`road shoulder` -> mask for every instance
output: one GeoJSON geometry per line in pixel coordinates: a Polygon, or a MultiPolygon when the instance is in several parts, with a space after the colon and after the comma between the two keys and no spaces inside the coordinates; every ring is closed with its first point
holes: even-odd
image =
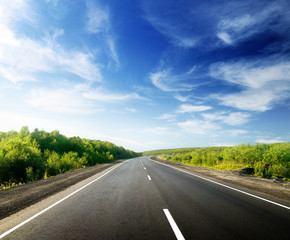
{"type": "Polygon", "coordinates": [[[234,171],[219,171],[212,169],[201,167],[193,166],[175,162],[172,162],[167,160],[163,160],[156,157],[151,157],[152,160],[165,164],[183,169],[197,174],[208,178],[213,180],[217,180],[222,182],[228,184],[235,186],[238,186],[244,190],[248,190],[260,193],[265,197],[270,196],[268,197],[273,197],[279,199],[288,205],[290,205],[290,182],[282,182],[271,179],[266,179],[250,176],[243,174],[238,173],[240,172],[234,171]]]}

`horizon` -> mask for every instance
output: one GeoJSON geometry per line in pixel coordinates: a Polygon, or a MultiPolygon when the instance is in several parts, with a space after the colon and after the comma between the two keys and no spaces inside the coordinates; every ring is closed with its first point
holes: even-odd
{"type": "Polygon", "coordinates": [[[28,126],[31,131],[36,128],[49,132],[57,129],[63,135],[111,142],[119,146],[138,152],[166,149],[202,147],[231,146],[246,143],[254,144],[290,142],[290,107],[290,4],[287,0],[263,1],[194,1],[166,1],[140,0],[136,1],[98,0],[75,1],[63,0],[16,0],[0,2],[0,131],[5,132],[12,130],[19,131],[24,126],[28,126]]]}

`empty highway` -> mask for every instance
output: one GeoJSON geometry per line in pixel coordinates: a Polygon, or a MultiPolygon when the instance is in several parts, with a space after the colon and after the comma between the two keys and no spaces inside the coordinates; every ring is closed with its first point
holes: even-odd
{"type": "Polygon", "coordinates": [[[123,162],[105,171],[94,180],[80,189],[26,221],[12,229],[0,232],[0,238],[7,239],[30,239],[115,239],[154,239],[159,240],[164,239],[168,240],[173,239],[244,239],[289,239],[290,233],[290,210],[289,206],[267,201],[187,173],[153,161],[148,157],[140,157],[123,162]]]}

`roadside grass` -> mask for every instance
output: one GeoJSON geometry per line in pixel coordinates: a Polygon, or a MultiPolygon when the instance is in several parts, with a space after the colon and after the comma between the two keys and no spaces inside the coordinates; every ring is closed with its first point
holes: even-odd
{"type": "Polygon", "coordinates": [[[186,164],[196,166],[206,167],[222,171],[225,170],[240,170],[246,168],[250,168],[251,175],[259,177],[280,179],[286,181],[290,181],[290,144],[288,141],[287,143],[254,145],[248,144],[243,144],[233,147],[216,147],[194,148],[169,149],[161,150],[149,151],[142,153],[145,155],[153,155],[157,153],[158,157],[162,159],[186,164]]]}

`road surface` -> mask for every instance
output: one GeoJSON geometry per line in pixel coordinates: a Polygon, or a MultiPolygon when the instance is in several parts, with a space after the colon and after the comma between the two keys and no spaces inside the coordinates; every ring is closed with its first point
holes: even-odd
{"type": "Polygon", "coordinates": [[[103,175],[76,192],[23,223],[7,232],[0,232],[0,238],[17,240],[34,239],[119,239],[154,239],[159,240],[164,239],[168,240],[173,239],[244,239],[290,239],[290,206],[281,205],[263,200],[181,171],[174,169],[151,160],[146,156],[129,160],[105,171],[103,175]]]}

